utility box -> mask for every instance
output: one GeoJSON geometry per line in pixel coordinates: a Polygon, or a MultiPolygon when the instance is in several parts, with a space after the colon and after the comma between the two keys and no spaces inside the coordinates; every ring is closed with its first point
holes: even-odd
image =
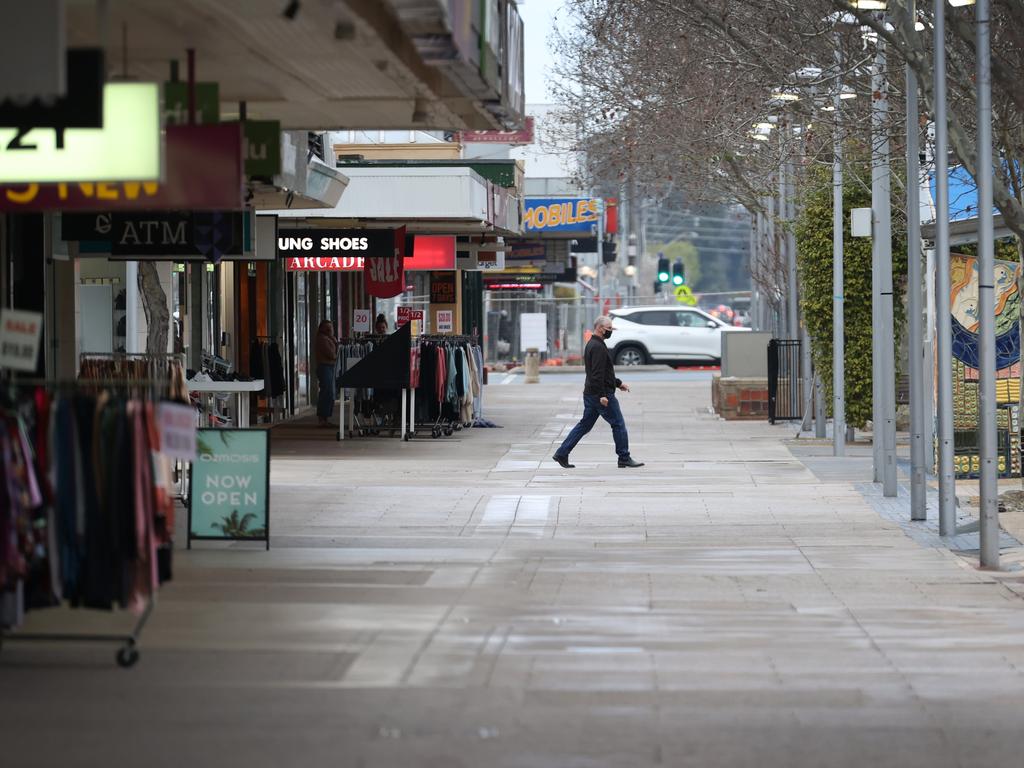
{"type": "Polygon", "coordinates": [[[851,210],[851,235],[854,237],[872,237],[872,208],[856,208],[851,210]]]}
{"type": "Polygon", "coordinates": [[[749,331],[723,331],[721,335],[722,344],[721,365],[721,377],[758,378],[767,379],[768,374],[766,350],[772,334],[767,332],[749,331]]]}

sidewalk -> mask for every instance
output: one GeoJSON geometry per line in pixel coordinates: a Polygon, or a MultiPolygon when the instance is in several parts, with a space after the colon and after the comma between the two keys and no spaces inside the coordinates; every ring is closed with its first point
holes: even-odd
{"type": "MultiPolygon", "coordinates": [[[[442,440],[358,439],[340,443],[299,432],[297,439],[274,439],[272,551],[238,545],[177,553],[175,581],[165,589],[142,643],[142,661],[129,673],[112,666],[113,648],[5,646],[0,654],[0,737],[13,766],[158,765],[335,766],[757,766],[876,766],[941,768],[1019,764],[1024,747],[1024,603],[1014,591],[1022,576],[984,573],[948,548],[911,534],[897,514],[879,513],[863,458],[832,461],[823,446],[792,440],[793,427],[719,421],[709,410],[709,385],[687,380],[640,383],[621,399],[640,471],[616,469],[610,431],[602,421],[571,456],[578,469],[564,471],[548,458],[581,411],[578,383],[554,376],[540,385],[487,387],[485,416],[505,428],[465,430],[442,440]]],[[[35,629],[65,621],[60,615],[35,615],[35,629]]],[[[96,626],[110,626],[111,617],[79,614],[96,626]]]]}

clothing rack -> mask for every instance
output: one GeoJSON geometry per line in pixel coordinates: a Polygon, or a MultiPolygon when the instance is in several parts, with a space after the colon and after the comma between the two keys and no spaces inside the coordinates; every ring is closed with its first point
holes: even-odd
{"type": "Polygon", "coordinates": [[[462,334],[424,334],[414,339],[419,361],[417,375],[416,389],[412,390],[412,400],[410,406],[410,437],[415,437],[418,426],[429,430],[432,439],[450,435],[475,423],[482,392],[482,380],[474,350],[480,350],[474,336],[462,334]],[[456,350],[456,360],[446,355],[441,363],[432,353],[422,351],[431,347],[456,350]],[[439,390],[435,387],[438,365],[444,366],[445,382],[439,390]],[[421,403],[421,411],[425,411],[426,419],[422,418],[424,413],[417,414],[416,400],[418,388],[424,390],[420,395],[425,398],[421,403]],[[449,374],[459,371],[450,379],[449,374]],[[460,383],[462,392],[457,391],[460,383]],[[428,392],[439,398],[434,399],[428,392]]]}
{"type": "Polygon", "coordinates": [[[269,414],[271,423],[274,423],[279,412],[282,421],[287,413],[286,396],[287,390],[284,366],[285,357],[283,335],[257,335],[251,336],[248,374],[254,378],[261,378],[264,382],[264,389],[253,394],[259,399],[266,400],[267,406],[260,406],[258,400],[255,408],[257,414],[269,414]],[[280,368],[275,370],[271,358],[272,351],[276,355],[280,368]],[[276,388],[277,394],[273,394],[276,388]],[[257,354],[259,359],[257,364],[257,354]]]}
{"type": "MultiPolygon", "coordinates": [[[[151,462],[146,470],[140,470],[150,483],[151,495],[145,534],[146,558],[136,561],[136,567],[146,574],[144,583],[148,589],[144,598],[138,594],[140,612],[131,630],[125,633],[107,634],[51,632],[24,632],[0,627],[0,651],[5,642],[57,642],[114,643],[121,644],[115,655],[118,666],[129,669],[139,661],[138,643],[155,605],[159,586],[163,578],[156,575],[159,548],[168,546],[168,541],[159,542],[157,528],[159,503],[156,495],[157,473],[151,462]]],[[[168,385],[167,380],[85,379],[52,379],[29,377],[10,377],[4,383],[9,394],[19,388],[43,388],[52,392],[78,391],[91,393],[100,390],[123,389],[126,400],[153,400],[130,390],[140,387],[144,388],[168,385]]],[[[56,524],[61,513],[56,506],[60,492],[57,485],[49,486],[38,472],[46,472],[46,467],[36,465],[30,461],[32,482],[37,484],[38,503],[29,507],[37,517],[44,507],[51,543],[47,551],[47,559],[58,557],[59,544],[56,530],[49,527],[56,524]]],[[[8,418],[18,419],[21,430],[26,428],[19,418],[17,401],[12,396],[9,407],[0,399],[0,411],[9,410],[8,418]]],[[[15,577],[14,600],[21,599],[25,574],[15,577]]],[[[70,597],[62,590],[52,596],[58,601],[54,605],[81,598],[70,597]]],[[[147,424],[146,410],[140,417],[136,410],[136,418],[142,418],[142,435],[152,428],[151,422],[147,424]]],[[[133,603],[135,599],[130,592],[110,600],[124,606],[126,598],[133,603]]],[[[30,455],[36,455],[40,447],[33,442],[28,444],[30,455]]],[[[171,535],[170,519],[165,519],[164,535],[171,535]]],[[[58,411],[47,411],[47,419],[55,419],[58,411]]],[[[46,446],[52,456],[56,442],[46,446]]],[[[147,442],[143,442],[144,449],[153,447],[147,442]]],[[[83,488],[79,486],[74,489],[79,494],[83,488]]],[[[137,431],[133,440],[140,439],[137,431]]]]}

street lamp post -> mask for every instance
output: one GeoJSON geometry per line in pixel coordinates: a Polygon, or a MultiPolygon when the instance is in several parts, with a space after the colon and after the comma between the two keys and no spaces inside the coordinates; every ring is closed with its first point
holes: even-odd
{"type": "Polygon", "coordinates": [[[893,497],[897,495],[895,436],[895,364],[893,322],[893,284],[892,275],[890,150],[888,132],[888,85],[885,74],[886,66],[885,40],[879,35],[876,45],[876,52],[872,72],[872,155],[873,273],[874,295],[877,305],[876,344],[877,362],[873,362],[873,372],[877,378],[879,421],[874,424],[874,441],[880,442],[881,476],[884,497],[893,497]]]}
{"type": "MultiPolygon", "coordinates": [[[[927,519],[927,495],[924,434],[924,365],[922,307],[922,290],[923,282],[920,225],[920,180],[918,86],[917,77],[909,63],[905,68],[906,84],[906,164],[908,285],[910,418],[911,490],[911,520],[920,521],[927,519]]],[[[905,35],[914,35],[915,16],[914,1],[910,1],[908,14],[904,19],[905,35]]]]}
{"type": "Polygon", "coordinates": [[[999,568],[999,525],[997,505],[997,450],[995,373],[996,365],[994,287],[993,181],[991,75],[989,0],[978,0],[976,4],[977,115],[978,255],[979,317],[979,374],[980,534],[980,560],[982,567],[999,568]]]}
{"type": "Polygon", "coordinates": [[[952,392],[952,333],[950,317],[951,287],[949,232],[948,140],[946,92],[945,29],[945,0],[934,0],[935,162],[936,192],[935,198],[936,218],[935,254],[936,262],[935,307],[937,354],[937,437],[938,451],[937,464],[939,487],[939,529],[942,536],[953,536],[956,531],[956,508],[952,392]]]}
{"type": "Polygon", "coordinates": [[[840,131],[840,112],[842,101],[842,54],[837,40],[835,92],[833,96],[834,123],[833,130],[834,156],[833,161],[833,374],[833,452],[836,457],[845,455],[845,354],[844,275],[842,139],[840,131]]]}

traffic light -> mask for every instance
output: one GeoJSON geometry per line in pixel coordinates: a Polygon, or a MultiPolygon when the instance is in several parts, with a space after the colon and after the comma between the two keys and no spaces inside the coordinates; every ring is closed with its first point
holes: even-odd
{"type": "Polygon", "coordinates": [[[663,255],[665,254],[659,252],[657,278],[659,283],[668,283],[670,279],[670,269],[669,260],[663,255]]]}
{"type": "Polygon", "coordinates": [[[672,266],[672,281],[673,285],[678,286],[685,284],[686,281],[685,276],[685,269],[682,260],[676,260],[672,266]]]}

